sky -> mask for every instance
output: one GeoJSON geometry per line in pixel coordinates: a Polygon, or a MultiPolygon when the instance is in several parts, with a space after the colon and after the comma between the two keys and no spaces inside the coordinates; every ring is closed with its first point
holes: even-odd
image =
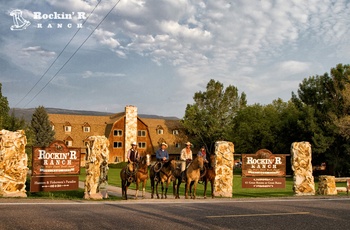
{"type": "Polygon", "coordinates": [[[232,85],[238,88],[239,93],[245,92],[249,106],[255,103],[266,105],[279,98],[285,101],[290,100],[292,92],[296,93],[302,80],[311,76],[322,75],[338,64],[350,64],[350,1],[342,0],[275,0],[217,0],[213,1],[189,0],[16,0],[10,1],[0,0],[0,81],[2,85],[2,95],[8,99],[10,108],[34,108],[39,107],[85,110],[116,113],[124,111],[125,105],[133,105],[137,107],[140,114],[183,117],[187,104],[194,104],[193,97],[196,92],[206,90],[207,83],[212,79],[221,82],[225,87],[232,85]]]}

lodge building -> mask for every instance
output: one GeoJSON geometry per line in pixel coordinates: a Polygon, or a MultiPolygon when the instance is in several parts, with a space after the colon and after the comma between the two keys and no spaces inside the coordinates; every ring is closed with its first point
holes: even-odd
{"type": "Polygon", "coordinates": [[[177,158],[179,157],[181,149],[184,148],[187,138],[184,133],[184,130],[179,119],[167,119],[139,117],[137,113],[137,107],[129,105],[125,107],[125,111],[108,116],[96,116],[72,114],[48,114],[51,125],[55,133],[55,139],[63,141],[68,147],[81,148],[81,155],[82,164],[85,164],[84,159],[85,159],[87,139],[91,136],[105,136],[109,141],[109,163],[114,163],[126,161],[126,156],[127,152],[131,147],[131,143],[135,141],[138,146],[138,151],[142,155],[150,154],[153,160],[155,159],[155,152],[163,141],[168,144],[168,151],[171,156],[177,158]]]}

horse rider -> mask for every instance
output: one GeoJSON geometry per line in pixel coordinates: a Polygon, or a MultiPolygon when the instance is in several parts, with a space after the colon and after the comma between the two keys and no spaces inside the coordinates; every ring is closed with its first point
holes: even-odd
{"type": "Polygon", "coordinates": [[[202,146],[200,150],[197,155],[198,156],[203,157],[204,163],[208,164],[207,156],[205,146],[202,146]]]}
{"type": "Polygon", "coordinates": [[[191,147],[192,144],[189,142],[188,141],[185,145],[187,146],[181,150],[180,158],[181,162],[181,173],[182,181],[185,182],[185,171],[187,167],[192,160],[193,159],[191,147]]]}
{"type": "MultiPolygon", "coordinates": [[[[169,159],[169,154],[166,149],[169,146],[164,142],[162,142],[160,147],[156,152],[156,158],[157,162],[159,162],[163,163],[168,161],[169,159]]],[[[157,181],[160,177],[159,172],[156,172],[155,175],[155,181],[157,181]]]]}
{"type": "MultiPolygon", "coordinates": [[[[129,164],[133,164],[135,167],[135,163],[137,163],[139,161],[140,157],[139,152],[138,154],[137,146],[136,142],[132,142],[131,147],[132,148],[128,150],[127,155],[128,162],[129,164]]],[[[134,176],[129,176],[129,178],[132,177],[134,176]]]]}

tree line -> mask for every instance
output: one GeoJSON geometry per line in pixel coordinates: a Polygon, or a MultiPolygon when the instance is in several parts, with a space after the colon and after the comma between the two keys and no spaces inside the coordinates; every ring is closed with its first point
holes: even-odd
{"type": "Polygon", "coordinates": [[[196,92],[193,97],[194,103],[188,104],[182,122],[188,135],[196,146],[205,145],[209,152],[213,152],[215,141],[224,140],[233,142],[235,146],[235,153],[254,153],[260,149],[268,149],[274,153],[289,154],[292,142],[307,141],[312,145],[312,163],[317,166],[326,161],[328,173],[338,176],[350,176],[350,81],[350,65],[339,64],[334,68],[329,73],[307,77],[299,84],[299,88],[296,93],[292,92],[290,100],[286,102],[281,99],[274,100],[271,104],[265,105],[257,104],[247,105],[246,95],[243,91],[240,95],[237,87],[230,85],[225,88],[223,84],[212,79],[208,83],[205,91],[196,92]]]}
{"type": "MultiPolygon", "coordinates": [[[[267,149],[277,154],[289,153],[292,142],[306,141],[312,144],[312,163],[317,166],[325,161],[330,173],[337,176],[350,176],[350,65],[339,64],[328,73],[307,77],[300,83],[297,92],[292,92],[290,100],[286,102],[278,98],[270,104],[264,105],[259,104],[247,105],[246,94],[243,92],[239,94],[238,88],[232,85],[226,87],[221,83],[212,79],[208,82],[205,91],[195,92],[193,98],[195,103],[187,105],[184,116],[181,120],[187,134],[196,146],[205,146],[209,152],[213,152],[215,142],[219,140],[232,141],[235,146],[235,153],[254,153],[260,149],[267,149]]],[[[29,145],[46,146],[54,139],[54,132],[51,128],[45,108],[41,105],[35,110],[30,124],[27,124],[23,118],[16,118],[14,112],[9,114],[10,109],[7,99],[1,92],[2,85],[0,82],[0,129],[6,129],[12,131],[25,129],[29,145]]]]}

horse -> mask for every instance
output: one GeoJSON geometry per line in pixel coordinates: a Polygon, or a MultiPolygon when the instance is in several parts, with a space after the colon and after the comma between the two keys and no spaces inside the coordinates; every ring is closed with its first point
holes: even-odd
{"type": "Polygon", "coordinates": [[[156,195],[159,200],[158,188],[158,184],[161,183],[162,188],[161,199],[165,198],[166,200],[167,196],[167,193],[169,185],[169,184],[173,178],[173,171],[175,170],[176,166],[176,161],[173,159],[164,163],[158,162],[155,165],[151,166],[150,172],[151,186],[151,190],[152,190],[151,194],[151,198],[155,197],[154,196],[154,190],[156,186],[156,189],[156,195]],[[158,176],[159,176],[158,180],[156,181],[155,180],[156,172],[158,172],[158,176]],[[164,182],[166,183],[165,192],[164,194],[164,182]],[[156,183],[156,185],[155,186],[155,181],[156,183]]]}
{"type": "Polygon", "coordinates": [[[128,163],[120,172],[121,183],[122,191],[122,197],[127,200],[127,192],[128,188],[135,178],[135,177],[137,170],[137,163],[128,163]]]}
{"type": "Polygon", "coordinates": [[[214,183],[216,174],[215,169],[214,163],[215,159],[215,155],[210,155],[210,159],[208,167],[207,167],[204,175],[201,179],[204,183],[204,197],[206,200],[206,194],[208,182],[210,181],[211,185],[211,195],[213,199],[214,197],[214,183]]]}
{"type": "Polygon", "coordinates": [[[145,189],[148,177],[148,167],[150,164],[150,155],[147,154],[145,157],[141,157],[140,161],[138,165],[138,169],[136,173],[136,178],[135,182],[136,184],[136,188],[135,199],[138,199],[138,196],[139,186],[142,182],[142,198],[146,197],[145,196],[145,189]]]}
{"type": "Polygon", "coordinates": [[[173,178],[174,176],[173,185],[173,194],[175,198],[176,199],[180,199],[179,192],[180,186],[182,182],[181,164],[181,161],[179,164],[177,161],[175,170],[173,172],[173,178]]]}
{"type": "Polygon", "coordinates": [[[203,157],[197,156],[189,165],[186,170],[186,181],[185,198],[188,199],[188,191],[190,190],[192,181],[194,182],[193,187],[193,191],[191,192],[190,193],[191,198],[195,199],[196,197],[196,190],[198,182],[200,178],[200,171],[203,170],[204,166],[204,162],[203,157]]]}

